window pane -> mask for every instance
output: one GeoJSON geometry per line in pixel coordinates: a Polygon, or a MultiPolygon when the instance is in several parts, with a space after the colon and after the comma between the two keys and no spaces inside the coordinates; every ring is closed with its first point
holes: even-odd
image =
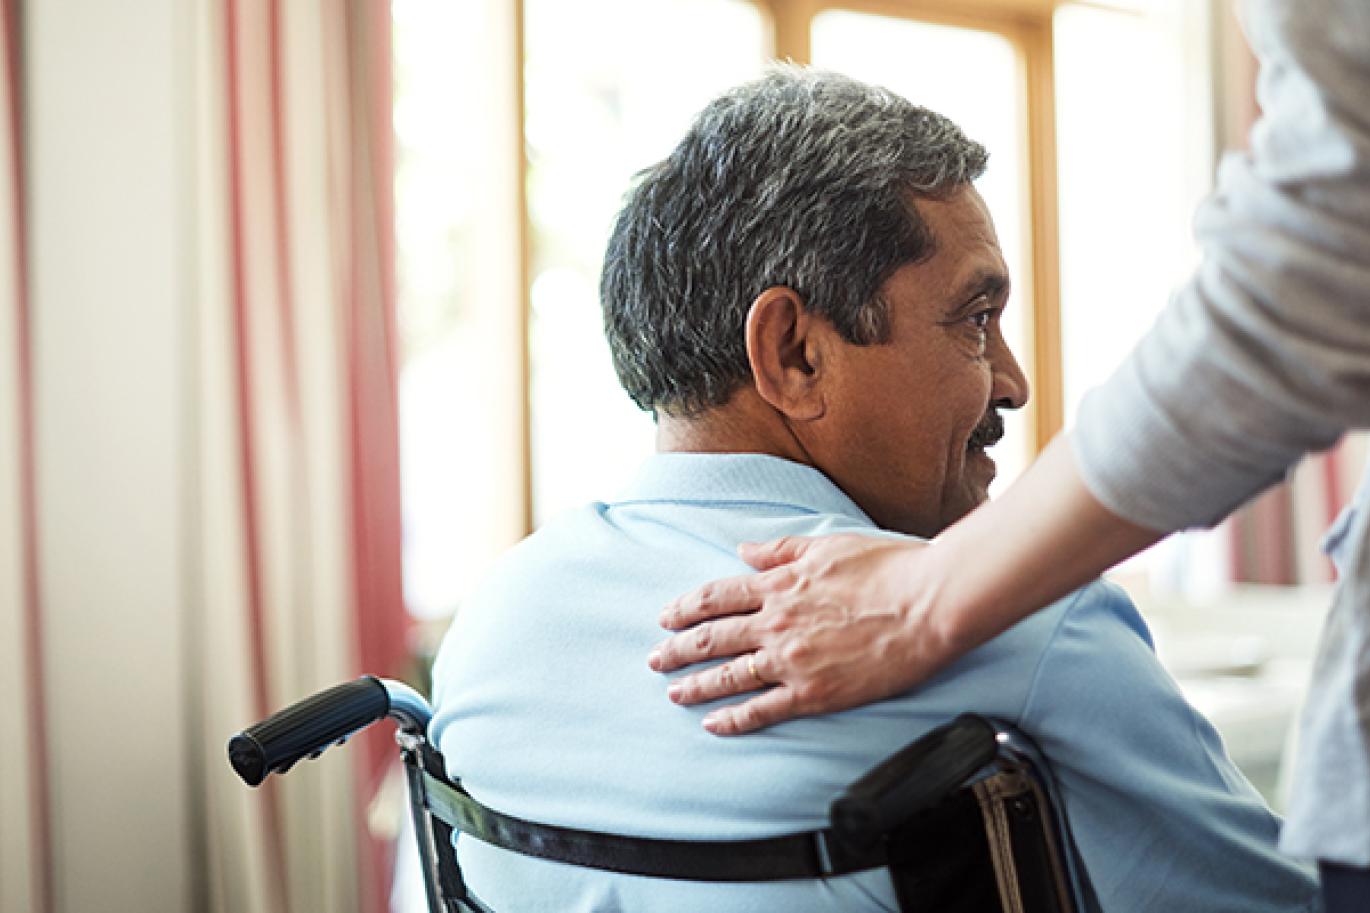
{"type": "Polygon", "coordinates": [[[500,10],[493,2],[432,3],[427,0],[393,0],[395,174],[398,313],[401,335],[400,414],[405,600],[417,617],[449,615],[492,560],[520,534],[522,525],[517,493],[523,484],[507,442],[518,439],[506,406],[489,388],[517,386],[504,381],[518,367],[509,352],[517,352],[517,298],[501,291],[517,281],[512,229],[508,209],[509,188],[518,186],[507,162],[509,115],[486,83],[508,60],[510,50],[491,40],[500,10]]]}
{"type": "Polygon", "coordinates": [[[1072,421],[1084,393],[1107,378],[1149,326],[1197,261],[1191,228],[1193,210],[1211,183],[1211,130],[1206,97],[1194,88],[1207,76],[1206,66],[1190,66],[1181,25],[1154,4],[1147,15],[1072,4],[1057,10],[1054,23],[1056,55],[1064,393],[1067,421],[1072,421]]]}
{"type": "MultiPolygon", "coordinates": [[[[1023,92],[1018,55],[1011,41],[992,33],[858,13],[827,12],[815,17],[812,36],[813,64],[891,89],[914,103],[947,116],[991,152],[990,166],[977,185],[993,216],[1002,249],[1016,285],[1003,319],[1006,337],[1027,372],[1031,372],[1025,308],[1030,307],[1028,255],[1025,230],[1027,193],[1023,168],[1026,155],[1020,98],[1023,92]]],[[[1017,476],[1026,463],[1028,438],[1025,414],[1005,412],[1006,438],[994,451],[1000,471],[993,488],[996,492],[1017,476]]]]}
{"type": "Polygon", "coordinates": [[[532,224],[532,358],[534,515],[537,523],[568,507],[612,495],[653,448],[654,426],[618,386],[602,331],[597,289],[600,266],[611,223],[633,174],[665,157],[684,133],[693,115],[721,91],[760,74],[768,42],[756,7],[742,0],[526,0],[526,124],[529,159],[529,205],[532,224]]]}
{"type": "MultiPolygon", "coordinates": [[[[1211,75],[1203,10],[1182,0],[1153,0],[1129,12],[1073,3],[1057,9],[1054,20],[1057,101],[1064,401],[1067,425],[1072,424],[1086,391],[1106,380],[1144,334],[1198,261],[1191,225],[1195,208],[1212,183],[1211,75]]],[[[1228,573],[1226,533],[1199,531],[1174,536],[1116,569],[1112,576],[1145,603],[1147,590],[1203,596],[1224,587],[1228,573]]]]}

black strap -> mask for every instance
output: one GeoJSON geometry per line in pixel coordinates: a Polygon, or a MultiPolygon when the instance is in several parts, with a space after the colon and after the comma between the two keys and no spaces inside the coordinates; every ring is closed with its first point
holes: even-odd
{"type": "Polygon", "coordinates": [[[560,827],[527,821],[490,809],[477,801],[457,784],[427,770],[423,772],[427,807],[438,818],[459,831],[494,846],[553,861],[635,875],[695,881],[726,882],[751,882],[832,877],[885,866],[888,858],[883,843],[861,853],[850,849],[829,829],[762,839],[731,841],[695,841],[632,837],[560,827]]]}

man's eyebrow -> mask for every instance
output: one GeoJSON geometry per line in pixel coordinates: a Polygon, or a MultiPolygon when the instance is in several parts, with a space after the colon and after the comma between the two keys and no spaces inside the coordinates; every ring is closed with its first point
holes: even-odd
{"type": "Polygon", "coordinates": [[[952,309],[951,314],[954,318],[969,310],[982,297],[996,298],[1005,293],[1009,286],[1009,277],[1001,271],[986,268],[975,272],[963,283],[958,286],[949,297],[949,304],[952,309]]]}

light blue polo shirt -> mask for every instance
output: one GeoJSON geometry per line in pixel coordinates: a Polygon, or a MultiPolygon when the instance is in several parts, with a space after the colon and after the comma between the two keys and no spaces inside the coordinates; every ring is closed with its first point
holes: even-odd
{"type": "MultiPolygon", "coordinates": [[[[647,652],[665,636],[656,621],[664,603],[703,582],[748,571],[734,551],[741,541],[875,529],[864,513],[819,471],[789,461],[755,454],[656,454],[620,498],[564,514],[514,548],[457,617],[435,661],[433,737],[450,769],[481,802],[515,816],[570,827],[663,838],[739,840],[823,828],[831,799],[866,770],[931,728],[969,710],[1020,725],[1052,760],[1088,876],[1105,911],[1224,912],[1319,910],[1314,877],[1276,852],[1278,821],[1227,757],[1214,728],[1187,704],[1154,655],[1146,626],[1122,591],[1102,582],[1091,584],[984,645],[916,691],[857,710],[785,723],[745,737],[712,737],[699,724],[711,705],[680,708],[665,697],[671,677],[647,669],[647,652]]],[[[884,869],[826,880],[720,885],[624,876],[536,860],[459,838],[459,859],[471,890],[499,913],[612,910],[711,913],[895,910],[898,906],[884,869]]],[[[982,560],[994,561],[995,542],[986,541],[982,560]]]]}

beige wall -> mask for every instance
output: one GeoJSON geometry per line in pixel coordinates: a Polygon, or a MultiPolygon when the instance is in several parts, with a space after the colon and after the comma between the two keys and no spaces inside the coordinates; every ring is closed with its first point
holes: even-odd
{"type": "Polygon", "coordinates": [[[188,246],[176,191],[186,172],[190,130],[184,98],[189,63],[181,7],[175,0],[43,0],[24,4],[34,370],[35,452],[47,691],[55,906],[56,913],[189,911],[190,859],[185,747],[187,697],[181,691],[182,503],[178,456],[182,441],[183,337],[188,246]]]}

